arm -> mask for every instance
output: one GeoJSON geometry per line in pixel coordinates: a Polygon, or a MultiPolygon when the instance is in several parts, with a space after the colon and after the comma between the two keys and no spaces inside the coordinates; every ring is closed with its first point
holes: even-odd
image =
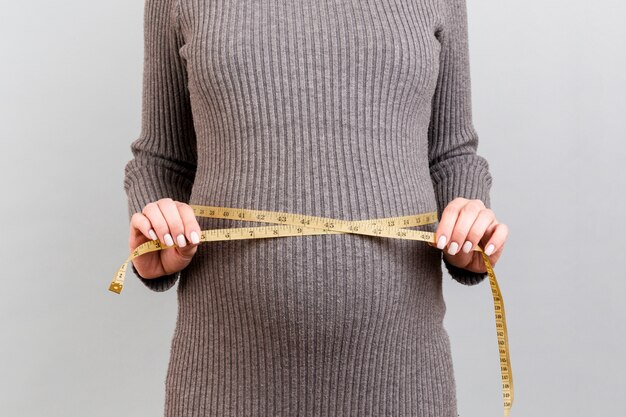
{"type": "MultiPolygon", "coordinates": [[[[141,212],[145,204],[167,197],[179,201],[188,203],[195,176],[197,159],[196,140],[189,97],[187,89],[187,77],[186,68],[178,52],[182,44],[182,38],[178,30],[177,0],[146,0],[144,8],[144,50],[141,134],[130,146],[134,157],[125,165],[124,188],[128,198],[128,209],[129,219],[136,212],[141,212]]],[[[155,291],[164,291],[172,287],[179,277],[180,272],[150,279],[141,278],[133,264],[131,269],[147,287],[155,291]]]]}
{"type": "MultiPolygon", "coordinates": [[[[467,14],[465,0],[443,0],[444,14],[444,25],[438,37],[441,44],[439,75],[433,98],[428,137],[429,145],[429,164],[438,206],[438,215],[440,219],[443,211],[450,201],[457,197],[463,197],[469,199],[479,199],[490,209],[490,190],[492,179],[487,160],[477,154],[478,136],[472,124],[470,76],[467,19],[467,14]]],[[[457,281],[467,285],[473,285],[481,282],[488,273],[476,273],[451,265],[443,259],[450,275],[457,281]]]]}

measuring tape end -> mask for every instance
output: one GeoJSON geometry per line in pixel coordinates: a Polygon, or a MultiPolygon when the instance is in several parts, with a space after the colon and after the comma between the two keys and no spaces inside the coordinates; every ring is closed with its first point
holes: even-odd
{"type": "Polygon", "coordinates": [[[110,283],[109,290],[118,294],[120,294],[122,290],[123,286],[123,284],[114,281],[110,283]]]}

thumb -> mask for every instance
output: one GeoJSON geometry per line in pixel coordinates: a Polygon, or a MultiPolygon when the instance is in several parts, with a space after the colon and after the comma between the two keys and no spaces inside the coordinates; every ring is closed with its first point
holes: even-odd
{"type": "Polygon", "coordinates": [[[194,256],[197,251],[198,244],[187,243],[184,247],[180,247],[177,243],[175,249],[178,255],[182,258],[186,260],[190,260],[194,256]]]}

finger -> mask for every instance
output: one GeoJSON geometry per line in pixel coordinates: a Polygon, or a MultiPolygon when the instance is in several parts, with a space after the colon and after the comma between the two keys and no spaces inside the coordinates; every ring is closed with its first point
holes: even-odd
{"type": "MultiPolygon", "coordinates": [[[[456,255],[464,244],[471,229],[479,214],[484,207],[484,205],[477,200],[471,200],[461,208],[452,232],[448,248],[448,253],[451,255],[456,255]]],[[[466,250],[464,253],[468,253],[466,250]]]]}
{"type": "Polygon", "coordinates": [[[192,207],[187,204],[181,202],[177,202],[177,207],[181,218],[183,223],[184,231],[186,237],[189,242],[193,245],[197,245],[200,240],[200,234],[201,230],[193,209],[192,207]]]}
{"type": "Polygon", "coordinates": [[[496,221],[495,216],[492,210],[485,207],[484,209],[480,210],[470,229],[465,237],[465,241],[461,248],[464,253],[470,253],[483,238],[492,224],[496,221]]]}
{"type": "Polygon", "coordinates": [[[507,224],[502,223],[497,223],[493,228],[492,232],[488,238],[484,247],[484,251],[487,256],[491,256],[500,250],[504,245],[509,233],[507,224]]]}
{"type": "MultiPolygon", "coordinates": [[[[137,240],[139,234],[150,240],[156,240],[157,238],[155,231],[153,229],[150,221],[144,214],[137,212],[132,215],[130,223],[130,231],[129,246],[134,245],[137,240]]],[[[131,250],[135,248],[132,246],[131,250]]]]}
{"type": "MultiPolygon", "coordinates": [[[[184,226],[176,202],[170,198],[164,198],[156,202],[166,221],[171,235],[170,239],[173,237],[180,248],[187,246],[187,241],[184,235],[184,226]]],[[[167,236],[165,236],[166,240],[167,236]]]]}
{"type": "Polygon", "coordinates": [[[462,198],[455,198],[454,200],[450,201],[443,211],[435,234],[435,239],[436,247],[443,250],[448,243],[461,209],[469,200],[462,198]]]}
{"type": "Polygon", "coordinates": [[[157,202],[148,203],[143,209],[142,213],[148,218],[160,241],[167,246],[171,246],[174,244],[169,228],[168,224],[157,202]]]}

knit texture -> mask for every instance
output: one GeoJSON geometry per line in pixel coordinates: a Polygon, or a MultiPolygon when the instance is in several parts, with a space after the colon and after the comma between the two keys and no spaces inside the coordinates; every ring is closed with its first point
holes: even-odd
{"type": "MultiPolygon", "coordinates": [[[[144,68],[141,134],[131,145],[133,157],[125,167],[124,187],[128,197],[129,217],[148,203],[166,197],[193,204],[280,211],[355,220],[437,211],[438,216],[455,196],[482,200],[488,208],[492,179],[487,161],[477,153],[478,137],[472,124],[466,7],[465,0],[368,0],[230,1],[146,0],[144,13],[144,68]]],[[[448,335],[442,323],[446,307],[442,294],[442,251],[422,242],[346,234],[202,243],[189,266],[177,273],[152,279],[139,278],[151,291],[165,292],[177,283],[178,314],[165,385],[164,416],[457,416],[455,383],[448,335]]],[[[198,218],[202,229],[267,225],[250,221],[198,218]]],[[[454,279],[466,285],[479,284],[486,276],[443,263],[454,279]]],[[[434,224],[414,228],[435,231],[434,224]]]]}

